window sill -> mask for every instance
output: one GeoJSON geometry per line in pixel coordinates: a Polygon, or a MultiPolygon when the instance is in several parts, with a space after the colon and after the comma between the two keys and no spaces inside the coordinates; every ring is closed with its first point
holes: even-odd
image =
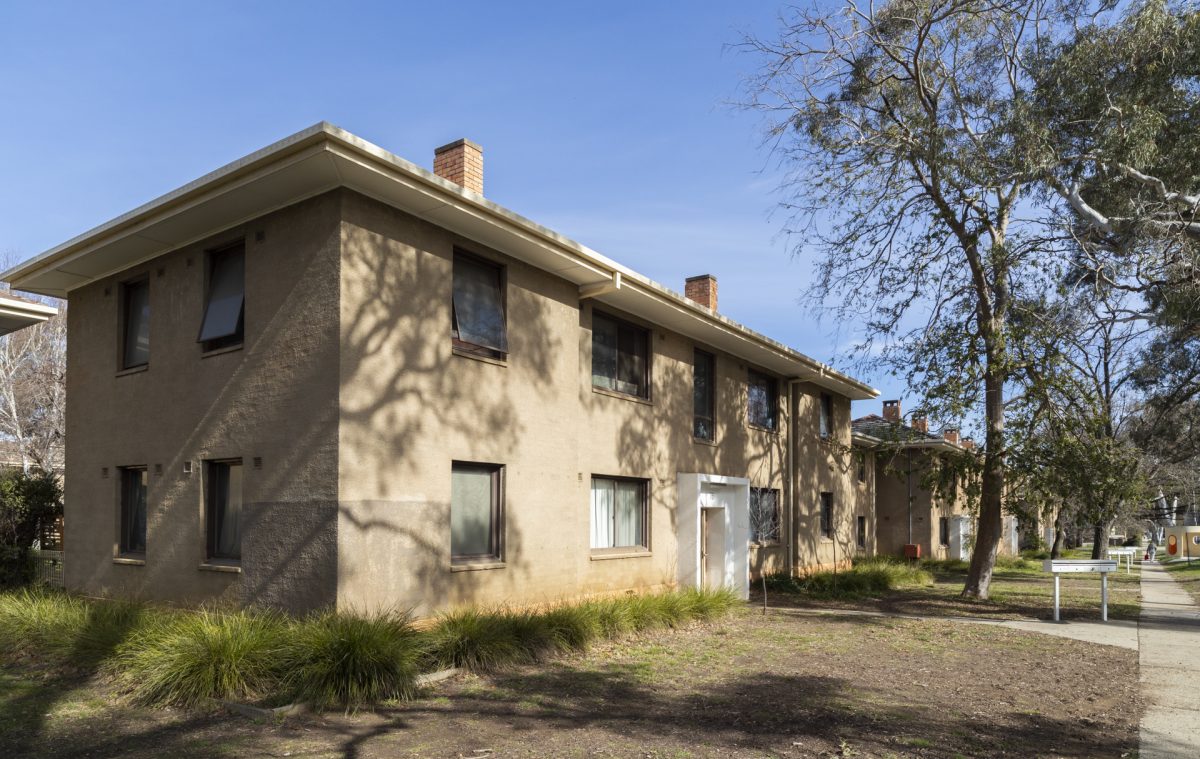
{"type": "Polygon", "coordinates": [[[117,556],[112,559],[113,564],[132,566],[145,566],[146,563],[144,558],[138,558],[131,556],[117,556]]]}
{"type": "Polygon", "coordinates": [[[749,544],[750,547],[761,549],[766,548],[777,548],[782,547],[783,544],[779,541],[759,542],[751,541],[749,544]]]}
{"type": "Polygon", "coordinates": [[[452,354],[456,356],[506,368],[508,365],[507,358],[499,358],[477,354],[456,346],[452,348],[452,354]]]}
{"type": "Polygon", "coordinates": [[[778,437],[781,432],[777,429],[771,428],[748,422],[747,427],[752,430],[769,434],[778,437]]]}
{"type": "Polygon", "coordinates": [[[450,568],[452,572],[462,572],[501,569],[506,568],[506,562],[498,560],[483,560],[481,561],[467,561],[460,563],[452,563],[450,568]]]}
{"type": "Polygon", "coordinates": [[[200,358],[206,358],[227,354],[243,350],[244,344],[245,343],[202,352],[200,358]]]}
{"type": "Polygon", "coordinates": [[[242,570],[240,564],[226,563],[215,563],[211,562],[202,563],[197,567],[201,571],[208,571],[212,572],[240,574],[242,570]]]}
{"type": "Polygon", "coordinates": [[[592,393],[651,406],[655,405],[652,400],[642,397],[598,387],[592,385],[592,393]]]}
{"type": "Polygon", "coordinates": [[[598,561],[622,559],[637,558],[647,558],[653,555],[651,551],[647,549],[636,550],[624,549],[610,549],[606,551],[602,549],[600,551],[592,553],[588,558],[592,561],[598,561]]]}
{"type": "Polygon", "coordinates": [[[717,443],[715,441],[693,436],[693,443],[713,447],[717,447],[717,443]]]}
{"type": "Polygon", "coordinates": [[[116,372],[115,376],[120,377],[146,372],[149,370],[149,363],[123,369],[116,372]]]}

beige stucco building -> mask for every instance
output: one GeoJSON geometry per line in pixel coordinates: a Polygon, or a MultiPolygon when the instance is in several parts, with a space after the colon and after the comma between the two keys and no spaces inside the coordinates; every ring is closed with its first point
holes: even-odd
{"type": "Polygon", "coordinates": [[[862,543],[866,507],[851,450],[850,401],[877,394],[866,385],[733,322],[716,311],[716,279],[690,278],[684,297],[483,197],[482,150],[466,140],[438,149],[432,173],[328,124],[317,124],[44,253],[4,275],[16,288],[68,298],[67,586],[80,592],[189,603],[221,599],[299,611],[328,606],[411,609],[420,615],[471,602],[529,604],[585,595],[686,584],[728,584],[744,592],[751,574],[827,567],[873,549],[876,530],[862,543]]]}
{"type": "Polygon", "coordinates": [[[922,559],[969,558],[974,521],[969,513],[965,483],[958,477],[937,474],[937,470],[950,471],[946,464],[974,449],[973,440],[960,438],[958,428],[947,427],[939,434],[929,433],[926,415],[917,412],[906,424],[898,400],[883,401],[882,415],[868,415],[852,421],[854,443],[871,471],[874,490],[872,494],[877,554],[887,556],[912,555],[907,546],[916,546],[922,559]]]}

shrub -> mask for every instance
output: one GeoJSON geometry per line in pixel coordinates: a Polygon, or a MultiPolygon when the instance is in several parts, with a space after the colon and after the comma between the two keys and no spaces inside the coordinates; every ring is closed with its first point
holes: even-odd
{"type": "Polygon", "coordinates": [[[408,699],[415,693],[415,683],[423,657],[423,642],[413,629],[406,615],[393,612],[369,616],[361,616],[343,612],[329,611],[316,614],[291,627],[284,645],[280,663],[284,674],[283,689],[295,699],[320,708],[339,704],[350,710],[388,699],[408,699]]]}
{"type": "Polygon", "coordinates": [[[62,514],[62,490],[55,475],[40,472],[26,473],[19,469],[0,470],[0,587],[25,584],[32,580],[34,566],[31,560],[30,549],[41,526],[50,522],[62,514]]]}
{"type": "Polygon", "coordinates": [[[509,612],[468,607],[442,615],[428,634],[431,659],[440,667],[463,667],[475,670],[486,671],[531,659],[530,649],[538,644],[544,630],[531,615],[523,620],[509,612]]]}
{"type": "Polygon", "coordinates": [[[287,626],[280,616],[271,612],[205,610],[193,613],[159,614],[145,621],[118,649],[108,665],[136,702],[140,704],[193,706],[209,699],[251,700],[267,694],[275,684],[287,626]]]}

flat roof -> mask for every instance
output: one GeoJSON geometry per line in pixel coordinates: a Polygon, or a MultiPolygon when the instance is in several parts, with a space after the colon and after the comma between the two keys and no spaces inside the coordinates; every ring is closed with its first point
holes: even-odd
{"type": "Polygon", "coordinates": [[[16,289],[66,298],[72,290],[178,248],[238,226],[273,211],[339,187],[347,187],[568,280],[594,294],[593,298],[790,378],[810,382],[857,400],[877,397],[877,389],[706,308],[583,245],[329,123],[321,122],[220,168],[63,243],[1,274],[16,289]]]}

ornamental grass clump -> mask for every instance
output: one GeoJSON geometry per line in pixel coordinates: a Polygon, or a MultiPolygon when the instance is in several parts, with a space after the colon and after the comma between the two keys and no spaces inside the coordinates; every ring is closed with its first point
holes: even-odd
{"type": "Polygon", "coordinates": [[[530,651],[544,641],[549,645],[549,634],[533,615],[514,614],[503,610],[487,610],[474,607],[468,607],[444,614],[427,634],[431,659],[440,667],[462,667],[478,671],[489,671],[505,666],[529,661],[533,658],[530,651]]]}
{"type": "Polygon", "coordinates": [[[0,594],[0,651],[9,654],[21,653],[57,664],[81,667],[94,667],[110,657],[120,643],[134,631],[148,613],[145,605],[130,601],[84,600],[59,591],[35,588],[0,594]]]}
{"type": "Polygon", "coordinates": [[[927,569],[907,561],[882,557],[875,557],[855,562],[851,568],[845,570],[816,572],[802,577],[790,577],[786,575],[774,575],[767,578],[768,590],[793,593],[823,600],[847,600],[879,595],[895,589],[905,587],[926,586],[933,583],[933,576],[927,569]]]}
{"type": "Polygon", "coordinates": [[[370,616],[336,611],[316,613],[291,627],[281,655],[282,689],[294,699],[319,708],[337,705],[350,711],[382,701],[409,699],[415,693],[417,677],[425,657],[426,641],[414,631],[406,614],[387,612],[370,616]]]}
{"type": "Polygon", "coordinates": [[[121,645],[109,663],[109,668],[137,704],[194,706],[211,699],[251,701],[267,696],[277,686],[281,656],[289,626],[282,617],[272,612],[203,610],[159,615],[146,621],[121,645]]]}

